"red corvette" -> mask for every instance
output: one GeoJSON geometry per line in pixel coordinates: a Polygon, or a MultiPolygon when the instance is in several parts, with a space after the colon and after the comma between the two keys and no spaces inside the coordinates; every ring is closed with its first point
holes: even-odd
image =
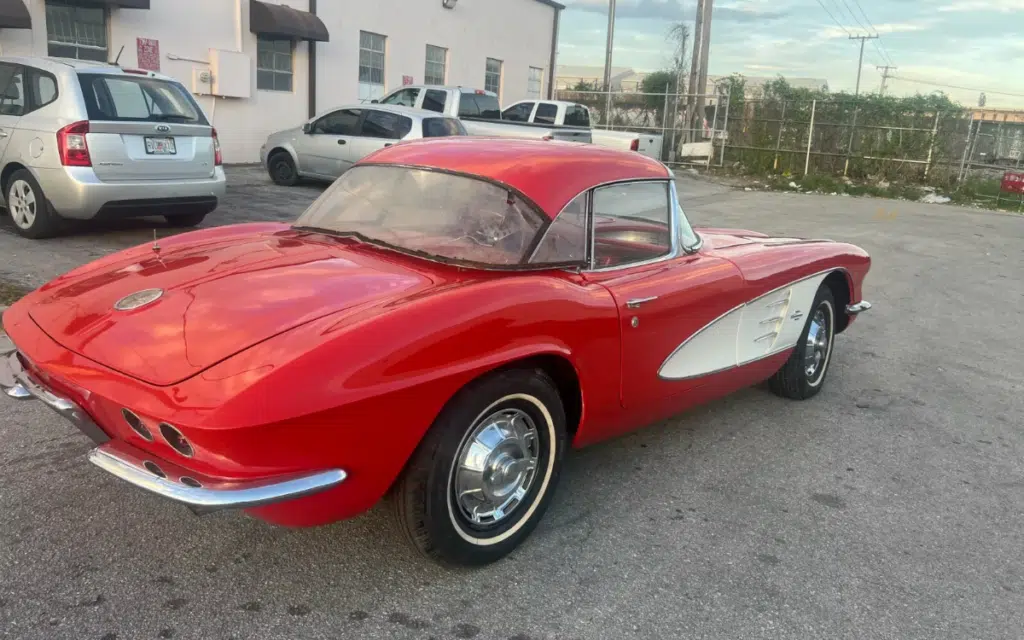
{"type": "Polygon", "coordinates": [[[871,258],[857,246],[827,241],[769,237],[752,231],[691,228],[678,203],[675,183],[666,167],[639,154],[568,143],[464,138],[398,144],[369,156],[337,180],[294,224],[254,223],[200,230],[110,255],[55,279],[10,307],[2,319],[10,340],[0,347],[0,385],[14,398],[37,398],[69,419],[96,443],[89,461],[131,484],[201,511],[242,507],[261,519],[289,526],[315,526],[360,514],[387,494],[402,527],[418,550],[438,560],[475,565],[498,559],[522,543],[550,503],[567,448],[599,442],[765,379],[780,396],[805,400],[822,389],[832,356],[833,338],[870,306],[860,295],[871,258]]]}

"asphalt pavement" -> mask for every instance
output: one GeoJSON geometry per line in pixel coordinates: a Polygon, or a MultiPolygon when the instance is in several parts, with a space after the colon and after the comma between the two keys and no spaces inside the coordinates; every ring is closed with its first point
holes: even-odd
{"type": "MultiPolygon", "coordinates": [[[[679,179],[684,208],[694,223],[855,242],[874,256],[864,296],[876,305],[837,340],[833,366],[823,393],[808,402],[786,401],[756,387],[631,435],[570,454],[553,504],[533,536],[511,557],[481,570],[448,570],[422,560],[407,547],[383,510],[323,528],[287,531],[232,512],[199,517],[108,477],[85,461],[90,442],[42,405],[0,398],[0,639],[387,639],[470,638],[501,640],[675,638],[1021,639],[1024,635],[1024,387],[1019,315],[1024,307],[1024,217],[936,205],[841,197],[746,192],[687,178],[679,179]]],[[[0,278],[31,286],[110,251],[178,231],[157,222],[133,221],[43,242],[25,241],[0,224],[0,278]]],[[[228,200],[205,224],[292,218],[320,191],[315,185],[282,190],[249,168],[232,170],[228,200]]]]}

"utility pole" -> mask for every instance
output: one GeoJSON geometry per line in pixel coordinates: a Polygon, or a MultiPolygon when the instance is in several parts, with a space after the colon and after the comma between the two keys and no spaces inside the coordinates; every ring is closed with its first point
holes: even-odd
{"type": "Polygon", "coordinates": [[[687,93],[686,129],[684,139],[687,143],[693,139],[692,125],[693,121],[693,110],[696,94],[700,92],[698,88],[698,81],[703,57],[702,53],[705,11],[706,0],[697,0],[697,7],[693,37],[694,42],[691,63],[691,68],[687,93]]]}
{"type": "Polygon", "coordinates": [[[604,117],[604,122],[606,129],[611,125],[611,104],[612,102],[611,93],[612,62],[613,56],[614,27],[616,11],[616,0],[609,0],[609,10],[607,36],[606,51],[606,57],[604,73],[604,89],[606,92],[606,105],[604,117]]]}
{"type": "Polygon", "coordinates": [[[855,96],[859,95],[859,91],[863,61],[864,47],[867,40],[880,38],[877,34],[873,36],[869,35],[860,35],[856,36],[852,35],[848,36],[852,40],[860,40],[860,54],[857,72],[857,76],[855,96]]]}
{"type": "Polygon", "coordinates": [[[698,78],[697,112],[699,125],[702,126],[705,118],[705,94],[707,83],[707,77],[709,57],[713,4],[713,0],[704,0],[704,14],[702,22],[702,50],[701,67],[698,78]]]}
{"type": "Polygon", "coordinates": [[[876,67],[877,69],[882,71],[882,80],[880,90],[880,95],[884,95],[887,87],[887,81],[890,76],[890,72],[895,70],[899,67],[888,65],[881,65],[876,67]]]}

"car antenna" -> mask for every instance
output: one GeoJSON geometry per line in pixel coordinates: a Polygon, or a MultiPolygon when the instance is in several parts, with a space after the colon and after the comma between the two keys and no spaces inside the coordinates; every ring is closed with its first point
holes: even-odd
{"type": "Polygon", "coordinates": [[[122,45],[113,63],[114,65],[119,66],[119,60],[120,56],[124,49],[124,45],[122,45]]]}
{"type": "Polygon", "coordinates": [[[158,243],[157,231],[154,227],[153,232],[154,241],[152,247],[153,252],[159,255],[160,247],[158,243]]]}

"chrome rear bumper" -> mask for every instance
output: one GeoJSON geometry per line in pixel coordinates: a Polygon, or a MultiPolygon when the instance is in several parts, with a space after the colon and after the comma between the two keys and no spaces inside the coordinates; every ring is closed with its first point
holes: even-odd
{"type": "Polygon", "coordinates": [[[87,457],[91,463],[134,486],[187,506],[195,513],[200,514],[226,509],[241,509],[262,506],[306,496],[337,486],[347,478],[346,473],[338,468],[310,474],[257,480],[227,481],[197,475],[164,460],[157,461],[146,453],[122,442],[113,441],[90,451],[87,457]]]}
{"type": "Polygon", "coordinates": [[[870,302],[862,300],[861,302],[849,305],[847,305],[846,310],[847,315],[857,315],[872,308],[872,304],[870,302]]]}
{"type": "Polygon", "coordinates": [[[89,452],[88,460],[105,471],[137,487],[187,506],[197,514],[226,509],[238,509],[262,506],[306,496],[337,486],[348,476],[342,469],[332,469],[310,474],[299,474],[256,480],[227,480],[195,474],[184,468],[151,455],[125,442],[111,439],[77,403],[54,393],[35,380],[24,368],[13,343],[6,335],[0,333],[0,389],[8,396],[20,400],[37,399],[70,421],[99,446],[89,452]]]}

